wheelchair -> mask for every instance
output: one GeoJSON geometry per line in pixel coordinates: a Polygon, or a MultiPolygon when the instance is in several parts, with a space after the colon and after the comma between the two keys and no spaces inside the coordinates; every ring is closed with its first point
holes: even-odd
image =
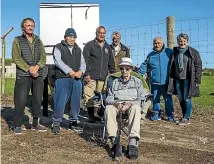
{"type": "MultiPolygon", "coordinates": [[[[100,141],[104,144],[107,144],[108,140],[107,132],[106,129],[104,113],[106,105],[106,104],[105,100],[108,95],[108,91],[112,86],[113,81],[121,76],[121,73],[119,72],[112,74],[107,77],[105,83],[104,88],[102,93],[96,92],[95,90],[95,96],[93,97],[94,103],[94,107],[98,108],[99,117],[101,117],[104,124],[102,135],[102,141],[100,141]]],[[[120,145],[120,138],[122,133],[125,134],[125,137],[128,137],[129,134],[127,126],[128,124],[128,114],[126,111],[125,113],[119,112],[117,119],[118,124],[117,141],[115,142],[119,143],[117,145],[118,147],[114,150],[116,150],[113,155],[113,159],[114,159],[122,155],[122,148],[120,145]]],[[[135,72],[131,72],[131,75],[137,77],[142,80],[143,86],[146,90],[148,95],[147,94],[146,99],[141,101],[141,119],[144,120],[149,106],[151,103],[148,105],[147,109],[145,108],[143,108],[147,102],[149,102],[152,97],[152,96],[149,92],[149,88],[144,78],[140,75],[135,72]]]]}

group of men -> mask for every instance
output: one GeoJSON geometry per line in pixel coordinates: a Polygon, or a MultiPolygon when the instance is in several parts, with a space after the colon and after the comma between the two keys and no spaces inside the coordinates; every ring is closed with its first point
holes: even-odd
{"type": "MultiPolygon", "coordinates": [[[[145,61],[139,68],[135,68],[130,57],[129,49],[120,42],[121,36],[119,32],[112,33],[112,45],[108,44],[105,39],[106,33],[105,27],[99,26],[96,30],[96,38],[86,43],[83,50],[76,44],[77,34],[73,28],[69,28],[65,31],[64,40],[54,46],[53,55],[55,65],[54,76],[55,80],[54,91],[54,106],[52,118],[53,123],[52,128],[53,134],[60,134],[60,123],[62,122],[65,106],[68,100],[70,100],[70,106],[69,129],[76,131],[83,130],[78,126],[79,122],[80,103],[82,96],[82,87],[83,89],[83,95],[87,108],[89,118],[89,122],[94,122],[98,119],[94,114],[94,107],[89,105],[96,92],[102,93],[107,76],[113,73],[120,71],[122,76],[113,81],[111,87],[108,91],[108,95],[106,99],[107,105],[105,111],[105,118],[108,135],[113,144],[117,135],[117,124],[116,117],[119,111],[125,112],[128,111],[129,143],[129,154],[130,158],[138,158],[138,142],[140,138],[141,100],[145,99],[146,92],[141,80],[131,75],[132,69],[142,75],[147,74],[151,87],[151,92],[154,96],[153,104],[154,114],[151,118],[153,120],[160,120],[160,115],[161,111],[160,104],[160,95],[163,95],[165,102],[165,109],[169,121],[174,121],[172,97],[167,94],[167,87],[169,76],[168,72],[173,51],[169,48],[165,48],[163,41],[160,37],[155,38],[153,43],[154,49],[148,56],[145,61]]],[[[43,90],[43,68],[46,62],[45,50],[42,42],[38,36],[34,35],[35,21],[30,18],[26,18],[21,22],[22,35],[15,38],[13,44],[12,56],[14,61],[17,66],[15,87],[14,92],[14,102],[15,106],[14,113],[14,130],[15,134],[21,134],[22,130],[22,123],[26,101],[30,90],[32,93],[32,130],[43,131],[48,130],[38,122],[41,115],[41,106],[43,90]]]]}

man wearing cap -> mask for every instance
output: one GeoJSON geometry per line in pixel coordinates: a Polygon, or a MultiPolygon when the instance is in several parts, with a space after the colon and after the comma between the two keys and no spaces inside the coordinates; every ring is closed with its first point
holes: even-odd
{"type": "Polygon", "coordinates": [[[121,38],[121,34],[118,32],[116,31],[112,33],[112,42],[111,46],[114,57],[115,62],[115,66],[116,72],[120,71],[119,64],[119,63],[121,59],[121,58],[126,57],[130,58],[130,56],[129,49],[124,45],[120,42],[121,38]]]}
{"type": "Polygon", "coordinates": [[[86,64],[86,70],[84,78],[84,97],[88,112],[89,118],[89,122],[94,122],[100,117],[94,117],[97,116],[97,111],[94,107],[93,100],[94,94],[95,96],[95,91],[102,93],[104,85],[105,80],[109,72],[110,73],[114,73],[115,71],[115,66],[114,59],[110,45],[106,42],[105,38],[106,34],[106,30],[104,26],[99,26],[96,30],[96,38],[93,40],[88,42],[85,46],[83,52],[86,64]]]}
{"type": "MultiPolygon", "coordinates": [[[[140,137],[140,131],[141,109],[141,100],[144,100],[145,98],[146,91],[143,87],[142,81],[136,77],[130,75],[133,68],[132,64],[132,60],[129,58],[122,58],[120,63],[119,65],[121,72],[121,77],[117,78],[113,81],[112,87],[109,90],[108,95],[106,100],[107,104],[105,112],[106,123],[107,129],[108,137],[111,141],[113,145],[116,144],[117,138],[117,120],[116,118],[119,112],[120,111],[128,114],[129,141],[128,148],[129,151],[128,154],[131,159],[135,159],[138,158],[138,144],[140,137]]],[[[115,146],[111,147],[114,148],[115,146]]]]}
{"type": "Polygon", "coordinates": [[[53,122],[53,126],[52,133],[56,134],[60,133],[60,124],[62,121],[63,116],[66,103],[70,98],[70,116],[69,121],[70,121],[69,125],[69,129],[73,130],[77,132],[82,131],[82,130],[78,125],[79,122],[78,117],[80,110],[80,103],[82,91],[82,84],[80,79],[85,70],[85,62],[80,49],[78,45],[75,43],[77,36],[76,31],[72,28],[68,28],[65,33],[64,38],[61,42],[54,47],[54,62],[56,66],[55,76],[56,80],[55,82],[54,105],[54,109],[52,118],[53,122]]]}

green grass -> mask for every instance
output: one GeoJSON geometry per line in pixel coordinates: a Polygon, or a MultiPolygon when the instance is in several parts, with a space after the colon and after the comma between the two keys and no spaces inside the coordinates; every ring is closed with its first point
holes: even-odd
{"type": "MultiPolygon", "coordinates": [[[[202,108],[207,108],[205,107],[213,108],[214,110],[214,95],[209,95],[212,93],[214,93],[214,84],[213,86],[214,80],[214,76],[203,76],[202,79],[202,84],[200,86],[200,93],[201,91],[200,97],[194,98],[193,99],[193,104],[198,106],[202,108]]],[[[14,89],[15,79],[9,78],[7,80],[6,78],[5,95],[6,96],[13,96],[14,92],[14,89]]]]}
{"type": "Polygon", "coordinates": [[[13,96],[14,94],[15,79],[16,78],[6,78],[5,81],[5,94],[3,95],[8,96],[13,96]]]}
{"type": "Polygon", "coordinates": [[[212,107],[214,110],[214,95],[209,95],[212,93],[214,94],[214,84],[213,86],[214,80],[214,76],[203,76],[202,79],[202,84],[200,86],[200,97],[193,98],[193,104],[199,105],[198,106],[203,108],[204,107],[212,107]]]}

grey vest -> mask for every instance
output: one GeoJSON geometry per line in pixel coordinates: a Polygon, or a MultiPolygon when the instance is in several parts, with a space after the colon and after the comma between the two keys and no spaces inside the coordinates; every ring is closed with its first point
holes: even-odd
{"type": "MultiPolygon", "coordinates": [[[[21,56],[24,61],[30,66],[36,66],[40,59],[40,40],[37,36],[34,44],[34,48],[35,49],[31,50],[31,48],[26,37],[23,35],[21,36],[15,37],[18,39],[20,48],[21,50],[21,56]],[[32,52],[33,50],[34,52],[34,56],[33,58],[32,52]]],[[[22,70],[18,67],[16,67],[16,76],[31,76],[29,72],[26,72],[22,70]]],[[[39,69],[38,74],[39,72],[39,76],[43,76],[43,69],[39,69]]]]}

